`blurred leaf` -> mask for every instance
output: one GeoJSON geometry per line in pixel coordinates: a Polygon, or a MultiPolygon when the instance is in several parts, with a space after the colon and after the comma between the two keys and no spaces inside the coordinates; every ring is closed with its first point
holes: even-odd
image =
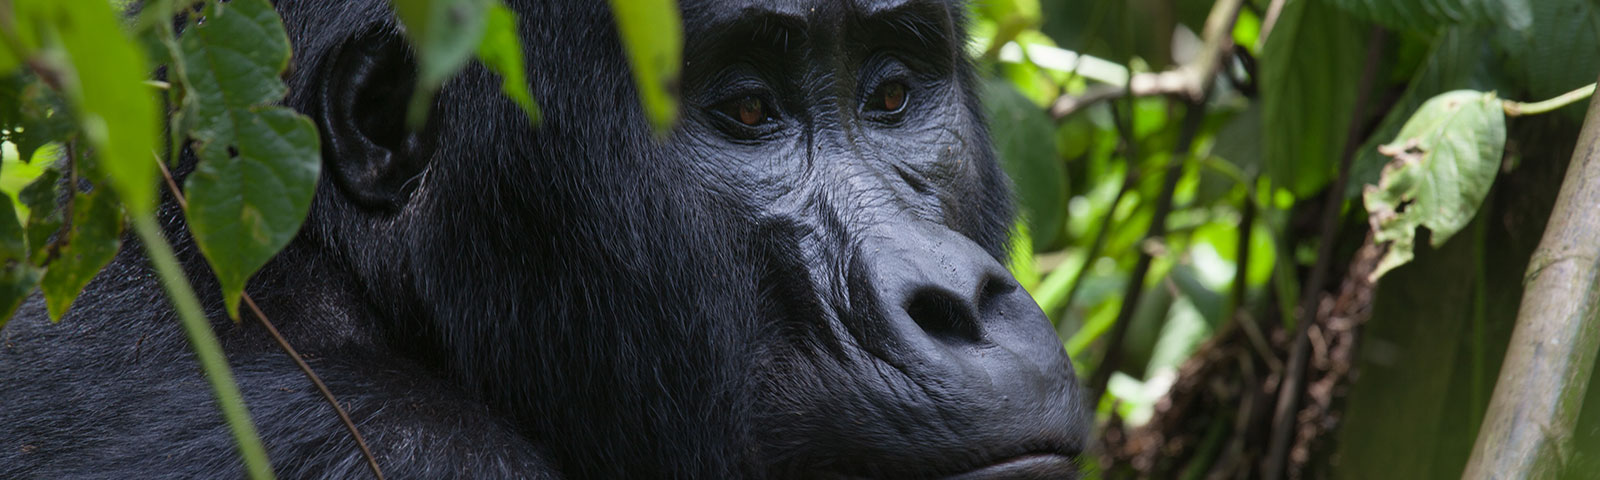
{"type": "MultiPolygon", "coordinates": [[[[1542,100],[1594,82],[1600,72],[1600,21],[1600,0],[1537,0],[1532,2],[1533,14],[1531,25],[1524,29],[1502,28],[1493,40],[1500,51],[1496,65],[1508,74],[1528,100],[1542,100]]],[[[1574,119],[1581,119],[1585,104],[1581,102],[1564,110],[1574,119]]]]}
{"type": "Polygon", "coordinates": [[[675,0],[610,0],[621,37],[631,63],[636,84],[647,115],[657,132],[666,132],[677,118],[683,38],[680,16],[675,0]]]}
{"type": "Polygon", "coordinates": [[[529,91],[526,79],[520,40],[517,33],[516,20],[511,11],[501,4],[495,4],[490,7],[484,36],[477,49],[477,56],[483,64],[502,78],[502,92],[523,110],[531,122],[536,124],[540,122],[541,114],[529,91]]]}
{"type": "Polygon", "coordinates": [[[216,272],[230,316],[237,318],[238,301],[248,278],[293,238],[307,214],[321,164],[315,124],[288,108],[269,105],[283,97],[287,89],[277,77],[287,66],[290,53],[287,37],[273,7],[264,0],[233,0],[224,7],[208,6],[205,22],[190,29],[181,39],[184,72],[189,98],[189,117],[196,122],[191,132],[200,163],[186,181],[186,194],[191,201],[187,216],[195,241],[216,272]]]}
{"type": "Polygon", "coordinates": [[[80,291],[113,259],[119,248],[122,228],[121,211],[111,195],[104,189],[96,189],[89,192],[76,194],[72,200],[71,211],[72,221],[64,233],[66,240],[55,242],[59,249],[49,264],[40,283],[52,321],[59,321],[69,308],[80,291]]]}
{"type": "Polygon", "coordinates": [[[1035,261],[1034,250],[1029,231],[1025,220],[1019,219],[1014,226],[1014,230],[1011,234],[1011,243],[1009,247],[1010,258],[1007,266],[1009,270],[1023,288],[1030,292],[1035,292],[1040,280],[1040,276],[1035,261]]]}
{"type": "Polygon", "coordinates": [[[1264,142],[1265,172],[1276,186],[1286,187],[1301,199],[1323,187],[1331,178],[1336,160],[1342,149],[1358,86],[1365,49],[1365,34],[1357,23],[1318,0],[1288,0],[1265,46],[1261,62],[1261,137],[1264,142]]]}
{"type": "Polygon", "coordinates": [[[1377,128],[1358,150],[1352,164],[1350,180],[1344,196],[1351,198],[1359,196],[1366,185],[1377,184],[1382,167],[1389,162],[1389,158],[1378,152],[1378,146],[1395,138],[1404,124],[1423,103],[1439,94],[1453,90],[1468,89],[1487,91],[1494,88],[1494,76],[1499,64],[1493,57],[1488,47],[1487,32],[1481,29],[1459,27],[1449,29],[1442,34],[1424,60],[1421,69],[1409,83],[1404,94],[1391,108],[1377,128]]]}
{"type": "Polygon", "coordinates": [[[1389,243],[1387,252],[1372,275],[1374,280],[1386,272],[1411,260],[1417,227],[1427,227],[1431,233],[1431,244],[1435,247],[1442,245],[1470,222],[1485,198],[1498,171],[1505,143],[1504,115],[1500,100],[1492,93],[1463,90],[1442,94],[1430,100],[1407,122],[1394,142],[1379,148],[1394,159],[1385,167],[1379,185],[1367,187],[1363,195],[1377,243],[1389,243]]]}
{"type": "Polygon", "coordinates": [[[48,257],[47,249],[50,244],[51,236],[57,234],[63,225],[62,213],[57,209],[56,190],[61,178],[59,171],[53,168],[48,168],[30,184],[19,192],[18,198],[32,213],[25,222],[26,242],[30,249],[28,257],[35,266],[44,266],[48,257]]]}
{"type": "Polygon", "coordinates": [[[415,49],[418,65],[418,81],[407,111],[407,123],[412,129],[421,128],[435,92],[470,60],[481,44],[487,22],[487,13],[494,0],[390,0],[415,49]]]}
{"type": "Polygon", "coordinates": [[[18,72],[0,78],[0,140],[15,144],[21,160],[30,161],[39,148],[72,132],[74,126],[65,104],[55,93],[31,74],[18,72]]]}
{"type": "Polygon", "coordinates": [[[153,90],[144,84],[149,72],[142,48],[125,35],[116,14],[107,1],[16,0],[14,6],[19,24],[31,22],[50,26],[68,56],[73,73],[63,76],[63,88],[74,105],[79,126],[99,158],[98,165],[127,208],[141,215],[154,209],[156,178],[154,159],[160,120],[153,90]]]}
{"type": "Polygon", "coordinates": [[[1064,171],[1056,156],[1052,121],[1046,113],[1006,82],[995,80],[985,80],[982,97],[990,126],[990,135],[1003,167],[1015,184],[1017,198],[1024,215],[1030,222],[1033,245],[1044,249],[1054,245],[1061,230],[1066,199],[1064,171]]]}
{"type": "Polygon", "coordinates": [[[33,290],[38,283],[40,272],[28,260],[28,251],[24,233],[10,202],[0,202],[0,329],[4,326],[20,304],[33,290]]]}
{"type": "Polygon", "coordinates": [[[1357,17],[1399,30],[1427,31],[1448,25],[1500,23],[1519,29],[1526,28],[1531,21],[1531,4],[1547,0],[1328,0],[1332,4],[1357,17]]]}

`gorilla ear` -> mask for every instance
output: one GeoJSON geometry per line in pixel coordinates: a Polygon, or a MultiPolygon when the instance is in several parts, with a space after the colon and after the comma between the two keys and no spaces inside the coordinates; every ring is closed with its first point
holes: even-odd
{"type": "Polygon", "coordinates": [[[341,191],[358,205],[392,211],[402,206],[415,186],[413,180],[422,173],[431,154],[426,126],[419,132],[408,129],[405,123],[406,110],[416,82],[416,66],[403,39],[396,33],[385,32],[350,37],[326,59],[319,73],[317,100],[320,111],[318,121],[323,127],[324,165],[341,191]]]}

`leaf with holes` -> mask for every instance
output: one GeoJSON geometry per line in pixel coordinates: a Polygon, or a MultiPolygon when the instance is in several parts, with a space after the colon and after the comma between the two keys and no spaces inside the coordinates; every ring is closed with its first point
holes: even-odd
{"type": "Polygon", "coordinates": [[[648,118],[657,132],[664,132],[671,127],[678,114],[678,90],[683,38],[680,16],[675,0],[610,0],[621,38],[631,63],[637,88],[648,118]]]}
{"type": "Polygon", "coordinates": [[[185,117],[193,122],[190,131],[200,163],[186,181],[186,194],[191,202],[186,216],[197,244],[217,275],[229,314],[237,319],[237,306],[248,278],[293,238],[307,214],[320,168],[320,149],[314,124],[307,118],[287,108],[270,105],[282,98],[287,89],[277,77],[287,67],[290,53],[288,39],[272,6],[264,0],[236,0],[223,4],[208,4],[203,22],[182,35],[180,58],[187,97],[185,117]]]}
{"type": "Polygon", "coordinates": [[[119,248],[122,229],[122,211],[106,189],[96,189],[90,192],[77,194],[72,198],[70,226],[59,234],[65,237],[50,246],[50,259],[40,284],[45,299],[51,321],[59,321],[69,308],[80,291],[113,259],[119,248]]]}
{"type": "Polygon", "coordinates": [[[1483,202],[1499,169],[1506,137],[1502,103],[1495,94],[1468,90],[1458,90],[1439,95],[1425,103],[1405,124],[1395,141],[1380,147],[1380,151],[1393,159],[1384,167],[1379,184],[1366,186],[1363,196],[1376,243],[1388,244],[1387,252],[1372,275],[1373,280],[1412,259],[1417,227],[1427,227],[1431,233],[1431,245],[1438,247],[1467,225],[1483,202]]]}

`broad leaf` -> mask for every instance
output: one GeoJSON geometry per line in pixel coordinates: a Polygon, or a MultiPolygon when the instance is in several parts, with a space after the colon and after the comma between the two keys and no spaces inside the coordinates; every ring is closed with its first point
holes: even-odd
{"type": "Polygon", "coordinates": [[[18,0],[14,5],[18,23],[38,23],[54,29],[53,35],[67,54],[72,72],[62,76],[63,87],[74,106],[80,128],[99,158],[99,169],[130,211],[136,214],[148,213],[154,208],[156,180],[155,157],[160,121],[154,91],[144,83],[149,71],[142,48],[126,36],[110,3],[102,1],[18,0]]]}
{"type": "Polygon", "coordinates": [[[1345,195],[1348,199],[1360,196],[1365,186],[1377,183],[1382,169],[1391,159],[1379,152],[1379,146],[1395,138],[1408,119],[1426,101],[1441,93],[1462,89],[1488,91],[1496,88],[1495,79],[1499,64],[1490,53],[1485,29],[1479,28],[1457,27],[1447,30],[1436,42],[1403,94],[1356,153],[1345,195]]]}
{"type": "Polygon", "coordinates": [[[664,132],[672,126],[678,114],[678,91],[683,37],[680,16],[675,0],[610,0],[622,41],[631,63],[636,85],[648,118],[657,132],[664,132]]]}
{"type": "Polygon", "coordinates": [[[1447,25],[1497,23],[1519,29],[1525,28],[1531,23],[1532,11],[1531,4],[1548,0],[1328,0],[1333,4],[1355,16],[1396,29],[1419,31],[1428,31],[1447,25]]]}
{"type": "Polygon", "coordinates": [[[181,39],[185,88],[188,93],[186,117],[194,121],[191,132],[200,162],[186,181],[186,194],[191,201],[187,216],[196,242],[216,273],[230,314],[237,319],[237,305],[248,278],[293,238],[307,214],[320,168],[320,150],[313,122],[285,107],[271,106],[287,92],[278,76],[287,66],[290,53],[288,41],[280,20],[267,0],[235,0],[224,5],[208,5],[205,22],[191,28],[181,39]]]}
{"type": "Polygon", "coordinates": [[[520,40],[517,33],[515,16],[503,5],[496,4],[489,9],[486,29],[482,40],[477,49],[477,56],[483,64],[502,78],[502,92],[521,107],[532,123],[539,123],[541,114],[529,91],[525,72],[520,40]]]}
{"type": "Polygon", "coordinates": [[[72,220],[66,231],[59,233],[65,237],[46,247],[51,258],[40,284],[44,296],[51,321],[59,321],[69,308],[77,295],[113,258],[119,249],[122,226],[121,210],[108,192],[101,188],[85,193],[78,193],[72,198],[71,213],[72,220]]]}
{"type": "Polygon", "coordinates": [[[1394,159],[1384,168],[1380,184],[1367,187],[1363,195],[1376,242],[1388,244],[1388,250],[1371,277],[1375,280],[1386,272],[1412,260],[1417,227],[1427,227],[1431,233],[1431,245],[1438,247],[1467,225],[1481,205],[1499,169],[1506,137],[1502,103],[1495,94],[1461,89],[1443,94],[1426,102],[1401,130],[1395,141],[1381,147],[1381,151],[1394,159]]]}
{"type": "Polygon", "coordinates": [[[1360,77],[1365,48],[1365,32],[1358,23],[1319,0],[1288,0],[1265,46],[1261,61],[1261,100],[1263,128],[1260,134],[1264,147],[1265,171],[1275,187],[1285,187],[1301,199],[1324,186],[1330,180],[1344,143],[1360,77]]]}
{"type": "MultiPolygon", "coordinates": [[[[1530,26],[1521,29],[1503,28],[1493,38],[1499,51],[1497,70],[1514,81],[1519,95],[1527,95],[1517,100],[1543,100],[1594,82],[1600,68],[1600,29],[1600,0],[1537,0],[1533,2],[1533,18],[1530,26]]],[[[1580,120],[1586,103],[1580,102],[1563,110],[1580,120]]]]}
{"type": "Polygon", "coordinates": [[[1043,248],[1051,247],[1061,231],[1067,197],[1063,167],[1056,157],[1053,123],[1046,113],[1008,83],[1000,80],[988,80],[984,82],[983,101],[990,124],[990,136],[1003,167],[1013,181],[1022,215],[1029,223],[1033,245],[1043,248]]]}
{"type": "Polygon", "coordinates": [[[28,261],[28,250],[22,227],[19,223],[12,202],[0,202],[0,329],[4,326],[20,304],[33,290],[38,283],[40,271],[28,261]]]}
{"type": "Polygon", "coordinates": [[[496,0],[392,0],[395,10],[415,48],[419,70],[419,78],[408,111],[408,124],[413,128],[420,128],[426,117],[428,106],[437,90],[469,61],[480,46],[485,30],[489,8],[496,0]]]}

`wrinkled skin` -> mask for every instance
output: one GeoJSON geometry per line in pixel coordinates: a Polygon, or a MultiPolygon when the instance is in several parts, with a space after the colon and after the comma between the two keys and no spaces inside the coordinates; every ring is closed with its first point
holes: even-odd
{"type": "MultiPolygon", "coordinates": [[[[782,1],[682,0],[686,48],[681,119],[669,136],[655,138],[644,117],[605,1],[516,1],[530,82],[546,116],[534,127],[498,90],[498,79],[476,64],[444,87],[424,129],[409,132],[401,122],[415,67],[382,0],[278,0],[295,49],[286,104],[314,118],[322,134],[324,167],[312,213],[296,241],[257,276],[249,291],[346,404],[390,478],[803,478],[866,477],[1059,478],[1070,475],[1088,423],[1067,357],[1041,311],[1001,266],[1012,216],[1007,185],[990,148],[962,45],[964,5],[935,0],[782,1]]],[[[41,299],[33,298],[0,334],[0,478],[238,477],[241,469],[231,439],[172,312],[133,239],[58,325],[47,322],[41,299]]],[[[275,467],[285,478],[352,478],[366,475],[360,455],[332,411],[254,320],[235,325],[223,316],[216,290],[169,197],[162,217],[207,305],[275,467]]]]}

